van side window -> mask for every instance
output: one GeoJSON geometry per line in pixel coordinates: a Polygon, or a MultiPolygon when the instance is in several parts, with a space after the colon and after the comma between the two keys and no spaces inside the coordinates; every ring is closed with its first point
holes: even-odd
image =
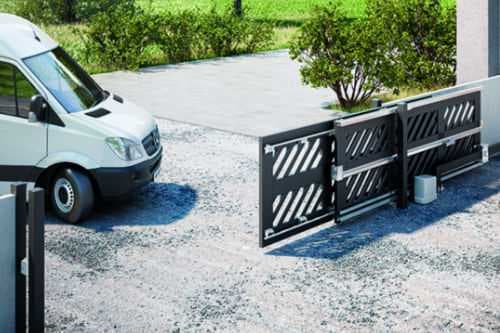
{"type": "Polygon", "coordinates": [[[14,79],[15,75],[14,68],[11,64],[0,63],[0,114],[15,116],[17,115],[17,109],[15,97],[15,90],[14,79]]]}
{"type": "Polygon", "coordinates": [[[30,110],[30,106],[31,98],[38,93],[31,84],[19,70],[15,66],[0,62],[0,114],[15,116],[23,118],[28,118],[28,114],[30,110]]]}
{"type": "Polygon", "coordinates": [[[15,81],[17,104],[17,116],[24,118],[28,118],[28,115],[30,111],[31,98],[39,93],[35,89],[22,73],[16,68],[15,71],[15,81]]]}

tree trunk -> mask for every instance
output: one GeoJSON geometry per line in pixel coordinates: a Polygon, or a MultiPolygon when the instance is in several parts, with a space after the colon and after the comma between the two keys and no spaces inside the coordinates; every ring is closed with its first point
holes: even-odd
{"type": "Polygon", "coordinates": [[[243,0],[234,0],[234,11],[235,15],[240,17],[243,16],[242,1],[243,0]]]}
{"type": "Polygon", "coordinates": [[[65,0],[63,5],[61,6],[63,7],[58,9],[62,12],[60,14],[64,23],[73,23],[78,21],[78,19],[76,13],[76,1],[74,0],[65,0]]]}

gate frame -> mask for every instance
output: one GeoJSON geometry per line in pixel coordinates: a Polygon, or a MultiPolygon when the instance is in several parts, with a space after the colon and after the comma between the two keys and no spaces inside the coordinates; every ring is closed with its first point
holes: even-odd
{"type": "MultiPolygon", "coordinates": [[[[410,198],[413,194],[409,171],[410,158],[426,152],[433,154],[432,150],[438,149],[437,160],[427,161],[432,164],[432,172],[438,179],[439,185],[443,181],[480,166],[487,161],[489,152],[500,153],[500,144],[488,147],[481,145],[480,133],[482,128],[481,115],[481,86],[437,96],[429,95],[416,97],[382,106],[380,101],[374,100],[373,108],[364,112],[264,137],[259,139],[259,150],[260,172],[259,239],[260,247],[264,247],[319,225],[333,220],[337,223],[344,222],[379,207],[395,201],[400,209],[408,207],[410,198]],[[282,207],[273,208],[273,203],[279,194],[283,197],[292,191],[291,198],[286,204],[285,209],[293,201],[300,201],[301,197],[294,199],[292,194],[300,189],[303,193],[310,182],[303,180],[289,181],[297,187],[280,187],[282,191],[274,193],[273,186],[280,180],[273,175],[275,148],[304,141],[328,134],[328,143],[338,145],[333,149],[324,149],[328,163],[324,159],[318,167],[322,169],[324,179],[320,185],[325,187],[327,193],[326,198],[336,195],[335,201],[323,199],[326,205],[325,214],[311,219],[278,221],[275,228],[287,223],[296,222],[290,228],[282,228],[274,237],[269,237],[265,228],[282,207]],[[386,116],[392,124],[388,135],[394,143],[394,153],[381,153],[373,158],[367,157],[364,163],[346,162],[341,157],[339,146],[345,145],[343,138],[338,132],[344,127],[362,124],[368,121],[373,121],[386,116]],[[338,205],[339,182],[348,177],[389,164],[395,165],[400,176],[395,189],[376,197],[372,197],[344,208],[338,205]],[[426,114],[437,111],[438,133],[427,138],[428,133],[409,144],[409,118],[417,108],[429,127],[433,120],[426,114]],[[444,161],[442,157],[448,146],[454,146],[460,139],[471,138],[457,147],[459,153],[467,151],[472,147],[473,152],[450,161],[444,161]],[[445,129],[444,125],[446,108],[450,113],[453,107],[454,124],[459,124],[457,128],[445,129]],[[470,101],[458,103],[454,100],[472,97],[474,109],[454,109],[455,105],[465,105],[470,101]],[[464,118],[457,122],[454,112],[467,114],[468,110],[472,113],[473,120],[464,122],[464,118]],[[445,109],[439,108],[446,102],[450,103],[445,109]],[[335,191],[331,190],[334,182],[335,191]],[[459,104],[450,104],[454,101],[459,104]],[[346,170],[345,165],[351,168],[346,170]]],[[[284,154],[286,163],[295,164],[298,149],[293,156],[284,154]]],[[[456,156],[457,152],[452,150],[447,156],[456,156]]],[[[288,175],[285,169],[285,177],[295,177],[294,173],[288,175]]],[[[423,126],[425,121],[418,121],[418,126],[423,126]]],[[[290,216],[295,216],[296,210],[295,206],[290,216]]],[[[411,167],[419,169],[420,165],[417,158],[417,166],[411,167]]],[[[413,133],[417,125],[413,123],[413,133]]],[[[278,204],[283,204],[279,198],[278,204]]]]}
{"type": "MultiPolygon", "coordinates": [[[[298,129],[290,130],[265,137],[259,138],[259,163],[261,167],[259,174],[259,191],[260,195],[259,212],[259,245],[262,248],[289,237],[294,234],[302,232],[332,220],[334,214],[333,210],[329,211],[322,215],[310,220],[305,220],[300,224],[284,231],[276,233],[270,241],[266,236],[264,221],[270,218],[268,215],[273,202],[272,193],[269,189],[273,187],[270,182],[272,173],[273,164],[270,162],[274,156],[276,148],[289,144],[323,136],[327,136],[331,139],[334,133],[332,120],[319,123],[302,127],[298,129]]],[[[324,164],[323,177],[328,178],[331,176],[331,163],[324,164]]],[[[327,187],[327,197],[331,198],[333,191],[332,187],[327,187]]],[[[331,160],[331,151],[327,149],[325,151],[330,152],[330,154],[326,154],[323,158],[331,160]]]]}

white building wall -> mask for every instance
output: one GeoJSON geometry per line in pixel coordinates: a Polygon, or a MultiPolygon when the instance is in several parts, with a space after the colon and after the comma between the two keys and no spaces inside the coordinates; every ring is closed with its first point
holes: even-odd
{"type": "Polygon", "coordinates": [[[457,0],[457,79],[459,84],[483,79],[488,77],[490,73],[489,64],[490,64],[489,53],[489,4],[490,0],[457,0]]]}

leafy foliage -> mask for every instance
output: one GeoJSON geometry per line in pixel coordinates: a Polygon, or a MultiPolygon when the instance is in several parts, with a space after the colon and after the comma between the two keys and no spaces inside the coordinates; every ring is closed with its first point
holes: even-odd
{"type": "Polygon", "coordinates": [[[234,15],[233,11],[229,10],[221,14],[214,8],[206,14],[200,15],[201,23],[201,41],[206,55],[225,56],[243,53],[250,53],[263,48],[269,45],[273,36],[273,26],[268,23],[262,22],[249,18],[244,18],[234,15]]]}
{"type": "Polygon", "coordinates": [[[430,88],[439,85],[452,85],[455,81],[456,57],[456,8],[454,4],[444,7],[440,0],[374,0],[368,3],[367,18],[372,31],[378,35],[381,42],[386,44],[391,51],[388,55],[397,67],[399,76],[395,78],[397,85],[430,88]]]}
{"type": "Polygon", "coordinates": [[[392,67],[385,56],[386,49],[381,48],[378,40],[370,32],[365,20],[349,18],[343,10],[335,3],[329,6],[316,8],[311,18],[300,28],[300,32],[293,42],[290,52],[292,58],[297,60],[302,64],[301,73],[304,82],[313,86],[331,88],[336,94],[340,105],[346,109],[366,102],[373,94],[382,88],[383,77],[390,76],[392,67]]]}
{"type": "Polygon", "coordinates": [[[31,21],[41,23],[73,23],[87,20],[96,14],[104,12],[118,4],[132,6],[135,0],[101,0],[97,1],[93,0],[17,0],[15,3],[15,13],[28,19],[31,21]]]}
{"type": "Polygon", "coordinates": [[[264,23],[242,17],[237,17],[231,12],[219,13],[215,10],[205,13],[195,10],[179,12],[157,12],[132,4],[121,4],[112,7],[105,12],[95,16],[90,20],[85,38],[88,58],[100,63],[108,69],[135,69],[147,62],[146,57],[151,59],[151,52],[161,51],[166,62],[173,63],[195,59],[230,55],[256,51],[266,46],[272,41],[273,33],[273,26],[268,23],[264,23]]]}
{"type": "Polygon", "coordinates": [[[93,61],[98,61],[110,69],[116,69],[120,68],[133,69],[138,68],[142,62],[142,55],[149,43],[153,42],[158,30],[156,24],[159,19],[152,14],[148,14],[141,8],[135,5],[123,4],[119,5],[110,7],[107,11],[96,15],[90,21],[87,32],[85,36],[86,42],[86,52],[88,57],[94,57],[93,61]]]}
{"type": "Polygon", "coordinates": [[[167,12],[157,17],[158,22],[157,25],[158,31],[154,33],[158,36],[152,38],[158,45],[164,53],[167,62],[172,63],[187,61],[196,58],[199,52],[200,46],[199,36],[201,28],[199,20],[199,13],[196,11],[184,11],[177,13],[167,12]]]}
{"type": "Polygon", "coordinates": [[[369,2],[365,18],[350,19],[336,2],[325,7],[317,7],[308,21],[299,29],[299,33],[292,43],[291,56],[302,64],[301,72],[304,82],[316,87],[328,87],[334,91],[342,107],[348,108],[365,103],[372,94],[386,88],[392,88],[396,93],[404,87],[427,88],[451,85],[455,82],[456,52],[456,29],[455,6],[443,7],[440,0],[375,0],[369,2]]]}

